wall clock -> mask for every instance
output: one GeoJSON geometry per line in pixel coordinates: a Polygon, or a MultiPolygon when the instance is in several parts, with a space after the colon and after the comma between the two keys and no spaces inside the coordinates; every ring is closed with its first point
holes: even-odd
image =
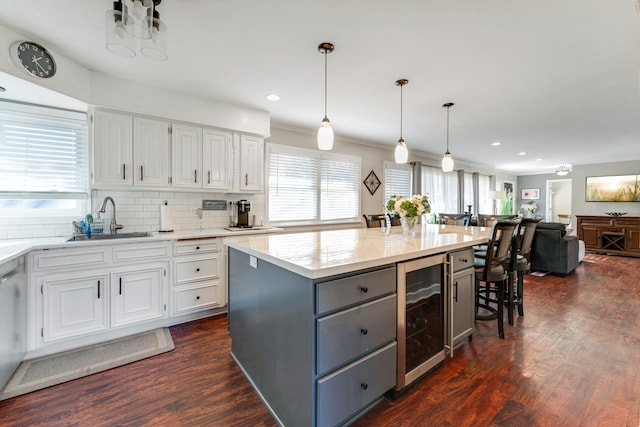
{"type": "Polygon", "coordinates": [[[376,191],[380,185],[381,183],[376,175],[372,169],[371,171],[368,175],[363,182],[369,191],[372,196],[376,191]]]}
{"type": "Polygon", "coordinates": [[[48,50],[37,43],[29,41],[19,41],[12,44],[10,53],[12,59],[18,67],[25,71],[32,76],[40,78],[50,78],[54,76],[56,72],[56,65],[53,56],[48,50]]]}

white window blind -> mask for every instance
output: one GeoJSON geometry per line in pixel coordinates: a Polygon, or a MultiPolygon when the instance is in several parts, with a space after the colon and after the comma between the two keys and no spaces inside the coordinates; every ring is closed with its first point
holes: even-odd
{"type": "Polygon", "coordinates": [[[412,167],[405,165],[396,165],[395,163],[385,162],[384,167],[384,204],[388,201],[392,195],[395,195],[404,197],[408,197],[412,195],[412,167]]]}
{"type": "Polygon", "coordinates": [[[0,103],[0,196],[7,198],[44,198],[48,199],[61,198],[86,198],[88,193],[88,134],[85,114],[41,107],[26,106],[18,104],[0,103]]]}
{"type": "Polygon", "coordinates": [[[267,144],[268,173],[267,198],[269,222],[282,223],[317,223],[344,220],[359,220],[360,192],[360,158],[273,144],[267,144]]]}

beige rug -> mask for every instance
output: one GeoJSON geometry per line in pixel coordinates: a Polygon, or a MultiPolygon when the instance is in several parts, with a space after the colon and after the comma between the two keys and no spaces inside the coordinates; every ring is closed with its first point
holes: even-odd
{"type": "Polygon", "coordinates": [[[175,349],[168,327],[154,330],[106,342],[22,362],[0,394],[0,400],[6,399],[99,372],[110,369],[175,349]]]}

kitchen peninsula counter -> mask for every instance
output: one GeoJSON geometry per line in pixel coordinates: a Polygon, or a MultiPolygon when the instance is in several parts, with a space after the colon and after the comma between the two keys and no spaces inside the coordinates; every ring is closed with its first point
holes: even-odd
{"type": "MultiPolygon", "coordinates": [[[[387,391],[395,387],[399,347],[396,330],[400,317],[397,278],[404,267],[404,261],[428,259],[445,259],[444,253],[464,253],[464,263],[474,262],[471,246],[487,242],[490,230],[486,228],[436,225],[418,225],[414,233],[403,233],[402,227],[349,229],[313,232],[230,237],[223,239],[227,248],[229,300],[228,313],[229,332],[232,340],[232,355],[280,425],[334,426],[350,422],[376,404],[387,391]]],[[[473,314],[473,297],[468,295],[467,313],[473,314]]],[[[441,289],[444,283],[438,278],[436,287],[441,289]]],[[[466,288],[472,290],[471,278],[466,288]]]]}

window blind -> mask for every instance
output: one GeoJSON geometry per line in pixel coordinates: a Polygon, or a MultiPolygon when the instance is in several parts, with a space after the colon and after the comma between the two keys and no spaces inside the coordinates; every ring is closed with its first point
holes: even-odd
{"type": "Polygon", "coordinates": [[[268,217],[270,222],[290,222],[315,223],[326,221],[357,219],[359,215],[360,192],[360,159],[356,157],[322,153],[315,151],[273,144],[269,144],[267,148],[268,168],[267,202],[268,206],[268,217]]]}
{"type": "Polygon", "coordinates": [[[88,133],[85,114],[39,107],[34,107],[27,109],[23,105],[14,106],[9,103],[0,103],[0,193],[1,197],[22,198],[86,198],[88,193],[88,133]]]}
{"type": "Polygon", "coordinates": [[[412,168],[409,166],[399,165],[389,162],[385,162],[384,177],[384,204],[388,201],[392,195],[395,195],[404,197],[408,197],[412,195],[412,168]]]}

